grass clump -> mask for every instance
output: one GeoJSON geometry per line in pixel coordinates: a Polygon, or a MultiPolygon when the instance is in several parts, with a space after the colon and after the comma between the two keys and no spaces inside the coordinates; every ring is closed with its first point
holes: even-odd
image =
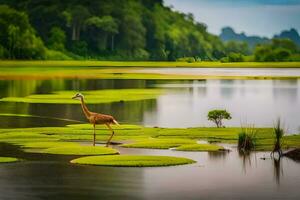
{"type": "MultiPolygon", "coordinates": [[[[115,89],[113,90],[101,90],[87,91],[81,92],[85,95],[87,104],[111,103],[112,102],[133,101],[150,99],[154,99],[162,93],[162,89],[115,89]]],[[[7,102],[37,103],[58,104],[80,104],[80,101],[73,100],[72,97],[77,91],[59,91],[51,94],[41,94],[31,95],[24,97],[8,97],[0,99],[0,101],[7,102]]]]}
{"type": "Polygon", "coordinates": [[[105,166],[126,167],[153,167],[166,166],[179,165],[195,163],[195,161],[190,159],[179,157],[164,156],[138,155],[118,155],[114,156],[92,156],[84,157],[72,160],[71,163],[81,164],[94,165],[105,166]]]}
{"type": "Polygon", "coordinates": [[[276,152],[280,155],[278,156],[282,156],[282,139],[284,135],[284,131],[282,127],[281,128],[281,123],[280,119],[278,119],[275,126],[273,130],[275,137],[274,146],[272,151],[272,155],[276,152]]]}
{"type": "Polygon", "coordinates": [[[121,146],[123,147],[130,148],[141,148],[158,149],[167,149],[180,146],[186,144],[193,144],[197,142],[195,140],[183,139],[175,139],[169,138],[171,139],[147,139],[133,143],[129,144],[125,144],[121,146]]]}
{"type": "Polygon", "coordinates": [[[77,145],[79,146],[69,146],[59,147],[49,148],[42,151],[42,153],[54,154],[71,155],[104,155],[116,154],[120,153],[116,150],[111,148],[96,146],[97,147],[91,146],[83,146],[77,145]]]}
{"type": "Polygon", "coordinates": [[[19,161],[19,159],[12,157],[0,157],[0,163],[6,163],[15,162],[19,161]]]}
{"type": "Polygon", "coordinates": [[[218,145],[210,144],[189,144],[187,145],[183,145],[176,148],[175,150],[182,151],[217,151],[224,150],[224,147],[218,145]]]}
{"type": "Polygon", "coordinates": [[[256,137],[258,130],[253,127],[250,127],[242,129],[242,132],[239,133],[238,138],[238,148],[239,150],[248,151],[252,150],[256,147],[255,146],[256,137]]]}

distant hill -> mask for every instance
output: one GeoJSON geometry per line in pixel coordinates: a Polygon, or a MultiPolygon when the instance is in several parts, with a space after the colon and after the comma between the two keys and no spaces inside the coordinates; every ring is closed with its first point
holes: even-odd
{"type": "Polygon", "coordinates": [[[270,41],[271,40],[265,37],[253,36],[248,36],[244,33],[237,33],[230,27],[224,27],[220,35],[221,40],[225,41],[233,41],[231,40],[246,42],[248,43],[249,47],[253,48],[254,47],[258,44],[262,43],[266,43],[270,41]]]}
{"type": "MultiPolygon", "coordinates": [[[[221,40],[225,41],[230,41],[230,40],[247,42],[248,44],[251,48],[255,47],[257,44],[270,42],[271,39],[265,37],[255,36],[248,36],[244,33],[237,33],[230,27],[224,27],[220,35],[221,40]]],[[[274,36],[273,38],[285,38],[289,39],[293,41],[299,46],[300,46],[300,38],[299,34],[296,29],[292,28],[292,29],[283,31],[279,34],[274,36]]]]}
{"type": "Polygon", "coordinates": [[[293,41],[299,46],[300,46],[300,37],[298,31],[293,28],[289,30],[286,30],[282,31],[279,35],[275,35],[274,38],[287,38],[293,41]]]}

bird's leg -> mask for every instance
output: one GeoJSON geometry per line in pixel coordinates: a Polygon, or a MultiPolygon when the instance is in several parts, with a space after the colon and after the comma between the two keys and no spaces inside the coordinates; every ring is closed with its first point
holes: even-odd
{"type": "Polygon", "coordinates": [[[108,147],[112,138],[114,134],[114,132],[110,125],[108,124],[105,125],[110,129],[110,130],[112,133],[106,144],[106,147],[108,147]]]}
{"type": "Polygon", "coordinates": [[[94,131],[93,140],[93,146],[95,146],[96,136],[95,128],[95,124],[93,124],[94,131]]]}

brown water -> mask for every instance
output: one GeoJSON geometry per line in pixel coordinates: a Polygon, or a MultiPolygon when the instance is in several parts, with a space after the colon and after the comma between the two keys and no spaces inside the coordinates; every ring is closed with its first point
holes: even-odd
{"type": "MultiPolygon", "coordinates": [[[[54,156],[21,152],[17,147],[5,144],[0,144],[0,156],[16,156],[27,160],[19,163],[0,164],[0,199],[24,199],[28,200],[43,199],[300,199],[300,164],[286,158],[279,160],[269,159],[269,152],[254,153],[250,155],[244,155],[237,152],[235,146],[227,145],[232,151],[228,153],[184,152],[169,150],[127,149],[115,146],[124,154],[140,154],[181,156],[196,160],[197,164],[171,167],[145,168],[121,168],[73,165],[67,162],[75,156],[54,156]]],[[[300,90],[300,81],[296,79],[288,80],[210,80],[188,81],[156,81],[134,80],[54,80],[0,81],[0,97],[13,96],[24,96],[37,93],[48,93],[59,90],[77,90],[77,91],[114,88],[163,88],[167,91],[156,99],[130,102],[89,105],[90,109],[94,111],[112,114],[122,123],[131,123],[152,126],[180,127],[199,126],[207,126],[211,125],[206,119],[207,111],[213,108],[225,108],[232,113],[233,119],[225,124],[232,126],[240,126],[241,122],[254,123],[258,126],[271,126],[279,115],[282,119],[291,133],[299,132],[300,90]]],[[[0,102],[0,113],[20,113],[51,117],[51,119],[41,118],[0,117],[0,127],[63,126],[71,122],[52,118],[64,118],[85,121],[79,105],[59,105],[12,103],[6,103],[0,102]]]]}

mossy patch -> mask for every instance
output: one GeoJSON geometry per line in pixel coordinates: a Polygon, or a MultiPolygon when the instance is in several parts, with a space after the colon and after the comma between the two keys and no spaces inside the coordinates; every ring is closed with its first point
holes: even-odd
{"type": "Polygon", "coordinates": [[[225,149],[221,146],[212,144],[190,144],[186,145],[183,145],[176,148],[175,150],[182,151],[218,151],[223,150],[225,149]]]}
{"type": "MultiPolygon", "coordinates": [[[[163,90],[159,89],[116,89],[112,90],[103,90],[85,91],[81,92],[85,95],[86,103],[89,104],[110,103],[112,102],[133,101],[151,99],[155,99],[158,95],[162,94],[163,90]]],[[[35,103],[59,104],[80,104],[80,101],[71,98],[79,91],[59,91],[51,94],[41,94],[31,95],[24,97],[8,97],[0,99],[0,101],[7,102],[12,102],[35,103]]]]}
{"type": "Polygon", "coordinates": [[[197,142],[195,140],[183,139],[147,139],[149,140],[144,140],[137,142],[129,144],[125,144],[121,146],[123,147],[130,148],[142,148],[159,149],[167,149],[180,146],[184,144],[192,144],[197,142]]]}
{"type": "MultiPolygon", "coordinates": [[[[122,147],[141,148],[167,149],[189,144],[196,144],[196,140],[205,140],[223,143],[231,143],[236,144],[239,132],[241,131],[241,128],[164,128],[153,128],[134,125],[122,125],[113,127],[115,130],[115,135],[112,140],[115,142],[127,143],[122,147]]],[[[0,142],[5,142],[19,145],[23,148],[27,149],[32,147],[25,145],[36,145],[37,149],[40,144],[42,149],[44,144],[46,148],[53,147],[60,142],[81,141],[86,141],[92,143],[93,135],[93,129],[91,124],[78,124],[61,127],[48,127],[26,128],[0,129],[0,142]]],[[[274,136],[272,128],[257,128],[258,132],[256,136],[256,150],[272,150],[274,143],[274,136]]],[[[283,136],[283,149],[294,148],[300,147],[300,135],[283,136]]],[[[106,142],[111,133],[105,126],[100,125],[96,127],[96,138],[97,142],[106,142]]]]}
{"type": "Polygon", "coordinates": [[[195,161],[190,159],[179,157],[161,156],[129,155],[118,155],[114,156],[92,156],[84,157],[72,160],[71,163],[79,164],[94,165],[105,166],[126,167],[153,167],[166,166],[179,165],[195,163],[195,161]]]}
{"type": "Polygon", "coordinates": [[[10,157],[0,157],[0,163],[7,163],[16,162],[20,160],[18,158],[10,157]]]}
{"type": "Polygon", "coordinates": [[[96,147],[92,146],[81,146],[77,145],[79,146],[69,146],[59,147],[49,148],[42,151],[42,153],[54,154],[71,155],[103,155],[118,154],[118,151],[114,149],[105,147],[101,147],[97,146],[96,147]]]}
{"type": "Polygon", "coordinates": [[[70,142],[53,141],[46,141],[42,142],[38,141],[40,142],[28,142],[23,144],[22,147],[25,148],[34,148],[43,149],[47,148],[64,147],[70,147],[74,146],[74,147],[79,145],[78,143],[70,142]]]}

